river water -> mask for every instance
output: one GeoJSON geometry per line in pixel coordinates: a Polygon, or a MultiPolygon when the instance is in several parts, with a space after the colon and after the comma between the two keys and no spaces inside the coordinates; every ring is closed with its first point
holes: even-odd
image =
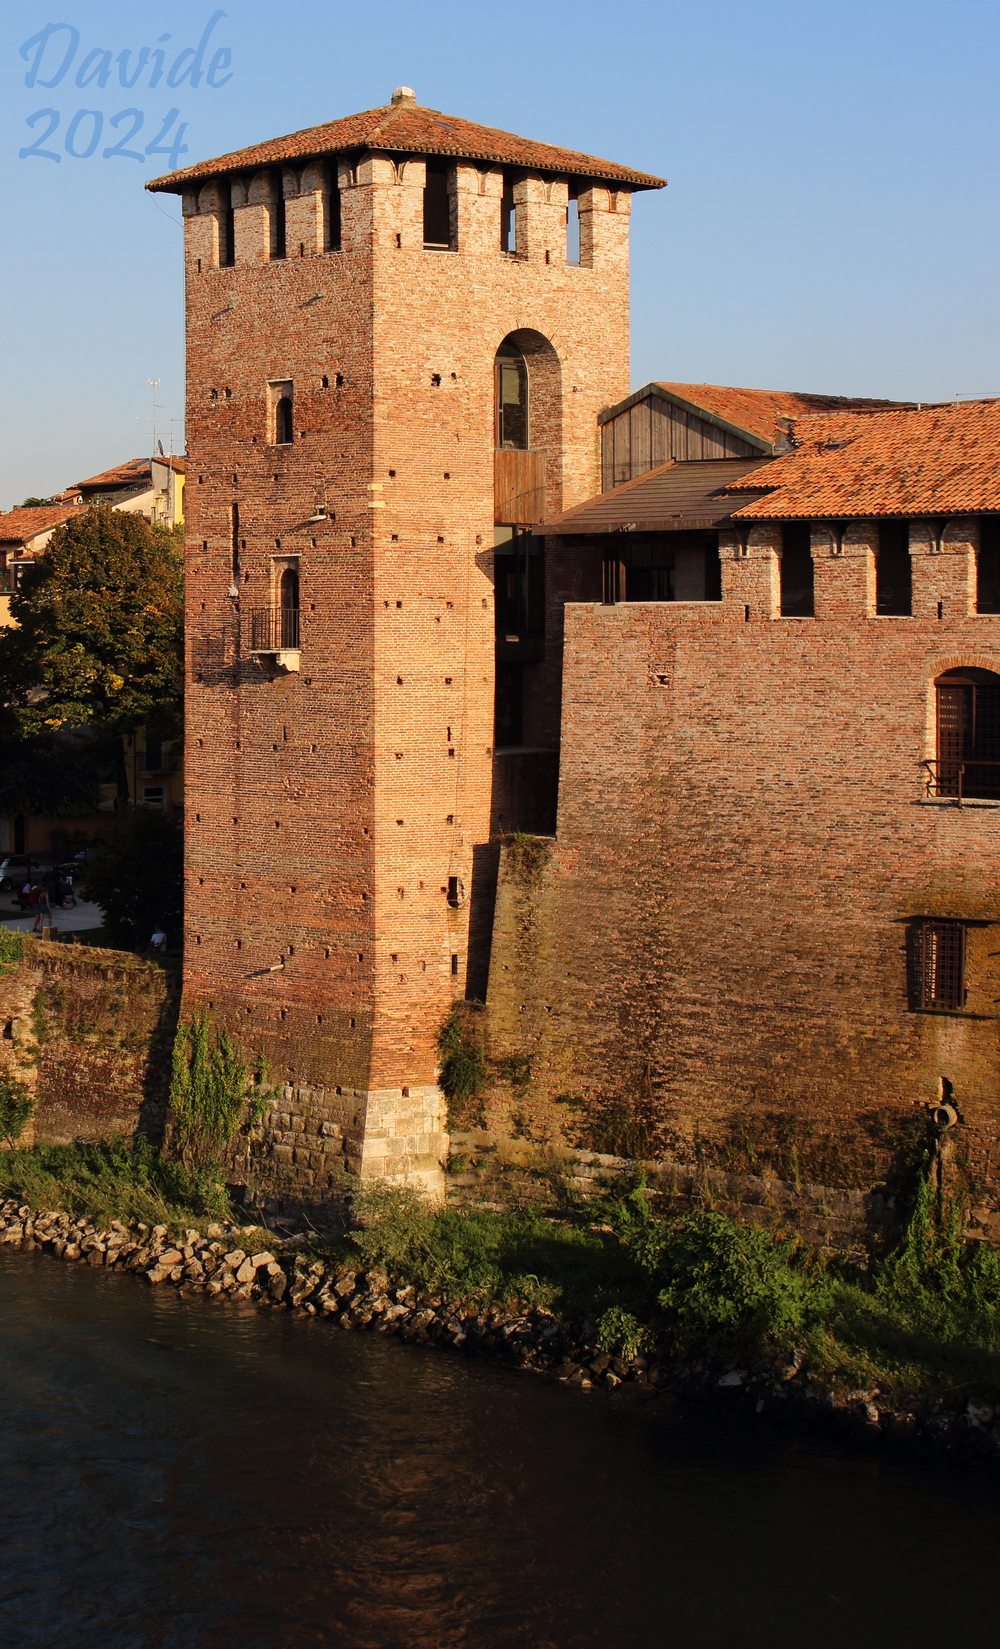
{"type": "Polygon", "coordinates": [[[913,1649],[994,1642],[1000,1498],[988,1482],[918,1463],[845,1455],[832,1443],[802,1440],[668,1404],[573,1392],[526,1376],[287,1314],[224,1306],[38,1256],[0,1252],[0,1642],[4,1649],[240,1649],[333,1644],[338,1649],[627,1649],[636,1644],[684,1649],[913,1649]]]}

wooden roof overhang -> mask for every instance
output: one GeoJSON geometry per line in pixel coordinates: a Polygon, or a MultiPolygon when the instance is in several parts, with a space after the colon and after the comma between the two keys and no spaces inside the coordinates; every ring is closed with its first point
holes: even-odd
{"type": "Polygon", "coordinates": [[[668,462],[564,512],[539,526],[538,532],[547,536],[585,536],[632,532],[659,532],[709,530],[726,525],[752,492],[720,492],[770,462],[763,458],[713,459],[668,462]]]}

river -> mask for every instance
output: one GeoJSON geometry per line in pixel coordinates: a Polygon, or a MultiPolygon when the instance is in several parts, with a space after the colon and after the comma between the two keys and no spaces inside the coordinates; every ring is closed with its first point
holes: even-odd
{"type": "Polygon", "coordinates": [[[0,1251],[0,1641],[6,1649],[268,1649],[324,1644],[348,1649],[629,1649],[638,1644],[683,1649],[909,1649],[993,1640],[1000,1501],[988,1481],[917,1462],[844,1454],[832,1443],[800,1439],[666,1403],[575,1392],[513,1372],[291,1315],[224,1306],[38,1256],[0,1251]]]}

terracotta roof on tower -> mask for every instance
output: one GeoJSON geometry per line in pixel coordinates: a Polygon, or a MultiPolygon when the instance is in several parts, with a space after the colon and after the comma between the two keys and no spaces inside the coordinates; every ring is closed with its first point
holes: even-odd
{"type": "Polygon", "coordinates": [[[779,428],[779,421],[809,414],[838,411],[845,412],[882,411],[902,405],[894,401],[801,392],[752,389],[710,384],[695,384],[658,381],[657,387],[673,398],[705,412],[729,425],[768,441],[773,440],[779,428]]]}
{"type": "Polygon", "coordinates": [[[738,508],[737,519],[942,515],[1000,511],[1000,399],[858,415],[847,414],[808,416],[797,419],[792,430],[796,449],[776,459],[740,490],[766,489],[766,494],[738,508]]]}
{"type": "Polygon", "coordinates": [[[662,187],[665,180],[596,157],[537,142],[420,106],[410,98],[257,144],[147,181],[147,190],[179,193],[186,185],[216,176],[339,153],[367,150],[397,154],[428,154],[507,165],[530,170],[589,177],[599,181],[623,183],[637,189],[662,187]]]}

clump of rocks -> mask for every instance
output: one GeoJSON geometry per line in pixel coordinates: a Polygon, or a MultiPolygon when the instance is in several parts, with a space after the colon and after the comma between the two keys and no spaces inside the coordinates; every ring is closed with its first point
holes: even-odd
{"type": "Polygon", "coordinates": [[[794,1351],[769,1368],[727,1367],[711,1361],[669,1362],[652,1355],[616,1356],[596,1345],[594,1324],[568,1325],[543,1308],[511,1313],[494,1304],[478,1309],[396,1282],[383,1271],[315,1257],[295,1238],[254,1250],[260,1229],[217,1222],[173,1236],[168,1226],[111,1220],[105,1227],[61,1211],[40,1211],[11,1199],[0,1204],[0,1244],[44,1252],[71,1262],[142,1274],[152,1286],[169,1284],[188,1292],[329,1319],[342,1330],[367,1329],[415,1343],[481,1353],[583,1390],[618,1390],[696,1400],[708,1398],[747,1414],[832,1428],[853,1443],[935,1449],[959,1460],[983,1460],[1000,1466],[1000,1406],[975,1397],[956,1405],[918,1397],[892,1399],[878,1389],[833,1391],[826,1377],[811,1370],[802,1354],[794,1351]]]}

